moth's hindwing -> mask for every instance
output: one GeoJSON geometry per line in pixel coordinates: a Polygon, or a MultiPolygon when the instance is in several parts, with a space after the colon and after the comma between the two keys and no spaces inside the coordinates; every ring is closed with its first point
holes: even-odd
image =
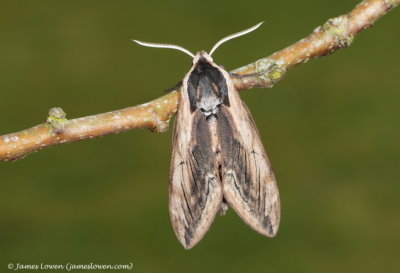
{"type": "MultiPolygon", "coordinates": [[[[221,182],[218,173],[218,166],[213,155],[210,130],[204,117],[200,110],[196,110],[191,113],[188,95],[184,89],[181,93],[181,99],[174,126],[173,141],[173,149],[170,174],[169,195],[169,206],[171,221],[175,232],[179,240],[186,249],[193,247],[205,234],[212,222],[221,205],[222,199],[222,191],[221,182]]],[[[187,88],[185,82],[183,89],[187,88]]]]}
{"type": "MultiPolygon", "coordinates": [[[[218,133],[221,145],[221,174],[223,194],[227,202],[246,223],[256,231],[269,237],[275,236],[278,229],[280,218],[280,202],[278,190],[274,175],[253,119],[245,103],[241,100],[237,91],[234,87],[231,80],[227,78],[228,91],[230,106],[222,105],[218,119],[218,133]]],[[[228,77],[227,71],[222,72],[228,77]]]]}

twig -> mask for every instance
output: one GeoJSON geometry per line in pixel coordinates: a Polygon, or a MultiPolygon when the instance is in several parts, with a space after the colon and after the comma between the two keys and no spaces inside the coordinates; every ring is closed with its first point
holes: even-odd
{"type": "MultiPolygon", "coordinates": [[[[46,123],[18,132],[0,136],[0,160],[7,161],[13,161],[21,158],[30,153],[55,145],[82,140],[139,128],[148,128],[157,132],[167,131],[170,118],[175,114],[179,100],[179,92],[175,91],[153,101],[140,105],[106,113],[69,120],[61,108],[51,108],[46,123]]],[[[364,29],[370,27],[375,21],[400,4],[400,0],[364,0],[349,13],[329,20],[324,24],[316,28],[310,35],[294,44],[267,57],[245,66],[232,71],[232,79],[237,89],[241,90],[256,87],[271,87],[282,78],[287,71],[298,64],[306,62],[310,59],[327,55],[339,49],[347,47],[351,44],[355,35],[364,29]]]]}
{"type": "Polygon", "coordinates": [[[330,19],[324,24],[316,28],[310,35],[290,46],[267,57],[245,66],[231,72],[241,74],[257,74],[259,77],[246,77],[235,80],[235,86],[239,89],[248,89],[254,87],[271,87],[278,81],[279,81],[288,70],[299,64],[308,62],[311,58],[316,58],[328,55],[339,49],[348,47],[352,42],[356,34],[372,25],[375,21],[400,4],[400,0],[364,0],[355,7],[350,13],[334,18],[330,19]]]}

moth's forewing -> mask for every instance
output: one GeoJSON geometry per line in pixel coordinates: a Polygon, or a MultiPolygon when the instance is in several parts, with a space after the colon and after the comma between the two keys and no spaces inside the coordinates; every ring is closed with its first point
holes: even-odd
{"type": "Polygon", "coordinates": [[[180,103],[174,126],[173,141],[173,149],[170,173],[169,196],[169,208],[172,225],[175,232],[179,240],[186,249],[193,247],[205,234],[212,222],[221,205],[222,199],[222,193],[221,182],[218,173],[218,166],[213,153],[211,132],[206,120],[200,110],[196,109],[191,109],[189,99],[187,82],[190,71],[183,81],[183,88],[181,94],[180,103]]]}
{"type": "MultiPolygon", "coordinates": [[[[223,193],[224,197],[228,203],[245,222],[256,231],[264,235],[271,237],[275,236],[279,227],[280,215],[280,202],[278,190],[274,175],[253,119],[246,105],[240,98],[231,81],[227,80],[229,100],[230,105],[222,105],[220,111],[218,119],[218,130],[221,146],[221,174],[223,193]]],[[[227,72],[221,69],[227,79],[229,79],[227,72]]]]}
{"type": "Polygon", "coordinates": [[[205,234],[212,222],[217,212],[226,210],[226,201],[241,217],[248,224],[257,231],[268,236],[274,236],[278,229],[280,213],[278,191],[275,180],[252,117],[236,91],[228,73],[213,62],[211,55],[221,44],[231,39],[247,34],[260,26],[262,22],[252,27],[230,35],[217,42],[208,54],[202,50],[195,55],[189,51],[177,45],[151,43],[134,40],[138,44],[145,46],[161,48],[170,48],[182,51],[194,58],[192,67],[185,77],[182,83],[180,103],[174,127],[173,140],[173,151],[170,172],[169,195],[169,208],[173,228],[179,240],[186,249],[193,247],[205,234]]]}
{"type": "Polygon", "coordinates": [[[205,52],[199,52],[194,61],[194,65],[184,79],[181,94],[181,98],[174,128],[173,152],[171,166],[169,191],[170,195],[170,214],[174,230],[179,240],[185,248],[191,248],[204,236],[219,209],[224,197],[227,202],[248,225],[258,232],[271,237],[275,235],[278,229],[280,216],[280,208],[279,195],[273,172],[262,144],[256,127],[249,111],[234,87],[227,72],[215,64],[205,52]]]}

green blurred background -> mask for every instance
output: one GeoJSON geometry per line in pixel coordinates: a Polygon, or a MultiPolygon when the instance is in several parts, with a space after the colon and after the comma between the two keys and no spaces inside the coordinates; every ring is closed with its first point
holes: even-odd
{"type": "MultiPolygon", "coordinates": [[[[350,48],[297,67],[272,89],[258,89],[241,92],[242,97],[251,110],[274,168],[281,194],[282,220],[278,236],[273,239],[263,237],[246,226],[231,210],[223,217],[217,217],[208,233],[194,249],[185,252],[172,231],[167,208],[169,163],[171,151],[171,130],[161,135],[141,130],[51,148],[14,163],[0,162],[0,271],[5,272],[8,263],[37,264],[41,262],[52,264],[76,263],[122,264],[133,262],[136,272],[398,272],[400,265],[400,170],[399,123],[400,109],[399,46],[400,10],[395,9],[357,37],[350,48]]],[[[0,1],[0,135],[21,130],[45,121],[49,107],[61,106],[69,119],[118,109],[146,102],[163,95],[162,91],[178,82],[190,67],[191,59],[179,51],[144,48],[132,43],[130,39],[179,44],[193,51],[208,50],[220,38],[264,20],[265,24],[256,32],[223,45],[215,53],[214,60],[229,70],[245,65],[299,40],[328,19],[350,11],[359,1],[340,0],[334,1],[306,0],[269,1],[263,0],[227,1],[0,1]]]]}

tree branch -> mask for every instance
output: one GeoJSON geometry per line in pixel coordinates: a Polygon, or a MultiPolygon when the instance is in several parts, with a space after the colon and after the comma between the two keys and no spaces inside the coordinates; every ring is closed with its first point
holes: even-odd
{"type": "Polygon", "coordinates": [[[328,55],[339,49],[346,48],[352,43],[354,36],[363,30],[371,26],[375,21],[400,4],[400,0],[364,0],[355,7],[350,13],[334,18],[330,19],[324,24],[316,28],[310,35],[290,46],[267,57],[233,71],[232,72],[240,74],[257,74],[258,76],[233,80],[237,89],[248,89],[254,87],[271,87],[278,81],[279,81],[288,70],[299,64],[308,62],[311,58],[316,58],[328,55]]]}
{"type": "MultiPolygon", "coordinates": [[[[61,108],[51,108],[46,123],[18,132],[0,136],[0,160],[7,161],[13,161],[21,158],[30,153],[55,145],[82,140],[139,128],[147,128],[156,132],[165,132],[168,128],[170,118],[176,113],[179,100],[179,91],[175,91],[150,102],[140,105],[106,113],[69,120],[61,108]]],[[[249,89],[255,87],[271,87],[282,78],[287,71],[297,65],[306,62],[310,59],[327,55],[339,49],[348,47],[356,34],[372,25],[375,21],[400,4],[400,0],[364,0],[349,13],[329,20],[323,25],[318,27],[308,36],[292,45],[269,56],[232,71],[234,84],[238,90],[249,89]]]]}

